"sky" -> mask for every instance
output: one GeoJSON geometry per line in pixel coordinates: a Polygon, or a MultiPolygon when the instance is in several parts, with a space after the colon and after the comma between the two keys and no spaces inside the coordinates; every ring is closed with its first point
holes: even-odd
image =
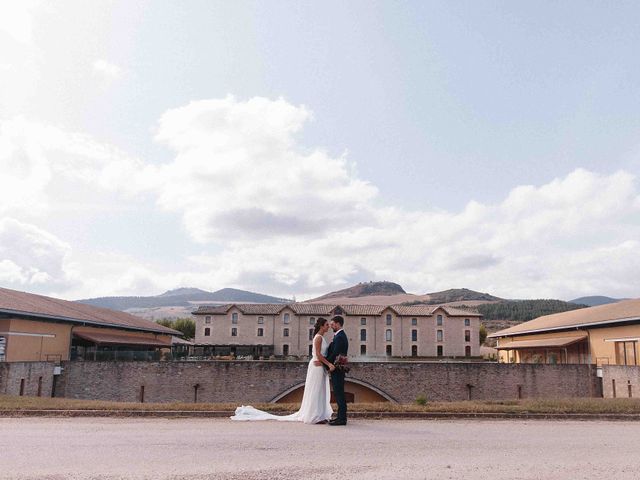
{"type": "Polygon", "coordinates": [[[232,287],[301,300],[364,281],[393,280],[413,294],[465,287],[507,298],[573,298],[586,295],[639,297],[640,247],[640,63],[638,59],[640,5],[636,2],[402,1],[190,1],[0,2],[0,285],[4,287],[70,299],[112,295],[151,295],[182,286],[211,290],[232,287]]]}

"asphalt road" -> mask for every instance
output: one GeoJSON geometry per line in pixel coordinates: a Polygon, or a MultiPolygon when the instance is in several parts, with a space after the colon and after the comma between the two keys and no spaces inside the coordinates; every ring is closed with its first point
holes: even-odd
{"type": "Polygon", "coordinates": [[[576,421],[426,420],[353,420],[347,427],[311,426],[297,423],[257,422],[245,423],[219,419],[0,418],[0,479],[46,478],[58,480],[70,478],[205,479],[415,479],[635,479],[640,478],[640,424],[633,422],[576,421]]]}

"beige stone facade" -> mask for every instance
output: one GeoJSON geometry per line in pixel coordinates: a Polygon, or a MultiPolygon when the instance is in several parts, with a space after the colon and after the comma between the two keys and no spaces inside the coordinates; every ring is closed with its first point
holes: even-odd
{"type": "MultiPolygon", "coordinates": [[[[196,325],[195,344],[201,346],[231,346],[231,353],[237,353],[233,346],[264,346],[264,352],[271,352],[276,356],[288,356],[305,357],[310,354],[314,324],[319,316],[328,319],[339,313],[345,318],[345,328],[349,341],[349,355],[356,357],[479,357],[479,340],[480,314],[444,306],[416,306],[340,305],[295,303],[286,305],[266,304],[233,304],[211,307],[200,307],[194,314],[196,325]]],[[[326,339],[331,340],[331,332],[326,339]]]]}

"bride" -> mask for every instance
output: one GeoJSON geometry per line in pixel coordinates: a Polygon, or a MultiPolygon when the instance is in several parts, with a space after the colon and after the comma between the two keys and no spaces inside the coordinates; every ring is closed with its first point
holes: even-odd
{"type": "Polygon", "coordinates": [[[329,329],[329,324],[327,320],[319,317],[314,326],[312,357],[308,365],[303,397],[300,409],[295,413],[284,416],[274,415],[257,409],[251,406],[242,406],[237,408],[234,416],[229,417],[233,420],[243,421],[264,420],[291,421],[299,421],[308,424],[322,423],[329,420],[333,412],[330,402],[330,395],[329,376],[325,369],[323,363],[332,371],[336,368],[325,357],[329,345],[323,336],[329,329]]]}

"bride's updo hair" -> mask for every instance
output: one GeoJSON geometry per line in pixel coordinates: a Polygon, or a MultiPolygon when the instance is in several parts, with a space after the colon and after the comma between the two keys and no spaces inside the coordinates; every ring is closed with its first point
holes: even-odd
{"type": "Polygon", "coordinates": [[[314,327],[314,331],[313,335],[314,337],[327,322],[327,319],[320,317],[316,320],[314,327]]]}

